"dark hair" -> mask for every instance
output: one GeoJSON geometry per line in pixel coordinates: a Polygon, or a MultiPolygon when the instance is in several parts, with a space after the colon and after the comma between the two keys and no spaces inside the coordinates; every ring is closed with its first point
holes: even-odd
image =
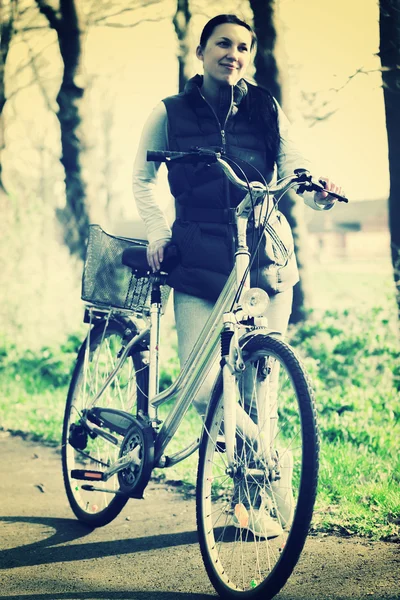
{"type": "Polygon", "coordinates": [[[243,27],[247,29],[251,34],[252,38],[251,45],[251,49],[256,45],[257,39],[256,35],[254,31],[250,25],[244,21],[240,19],[235,15],[231,14],[221,14],[214,17],[206,23],[205,27],[204,27],[200,37],[200,46],[204,49],[206,45],[208,40],[212,34],[215,28],[220,25],[226,23],[230,23],[238,25],[243,27]]]}
{"type": "Polygon", "coordinates": [[[276,103],[271,93],[265,88],[252,84],[248,82],[249,92],[246,97],[246,101],[250,122],[256,125],[257,129],[264,136],[264,140],[270,158],[272,162],[268,165],[272,171],[274,162],[276,162],[278,156],[281,140],[278,121],[278,112],[276,103]]]}

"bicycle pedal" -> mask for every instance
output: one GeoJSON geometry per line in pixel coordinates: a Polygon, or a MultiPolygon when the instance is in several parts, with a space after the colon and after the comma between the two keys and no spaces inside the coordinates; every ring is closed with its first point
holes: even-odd
{"type": "Polygon", "coordinates": [[[103,481],[103,472],[97,471],[88,470],[74,469],[75,470],[71,470],[71,478],[74,479],[82,480],[97,481],[103,481]]]}
{"type": "Polygon", "coordinates": [[[121,490],[110,489],[98,487],[88,484],[84,484],[80,486],[82,490],[87,491],[97,492],[108,493],[116,495],[118,495],[126,497],[127,496],[120,491],[121,490]]]}

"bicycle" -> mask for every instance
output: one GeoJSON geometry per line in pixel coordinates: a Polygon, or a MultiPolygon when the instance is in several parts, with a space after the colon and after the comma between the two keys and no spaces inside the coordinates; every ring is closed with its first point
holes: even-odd
{"type": "MultiPolygon", "coordinates": [[[[91,226],[83,279],[83,298],[86,303],[84,320],[89,326],[89,332],[79,352],[67,399],[62,436],[62,458],[64,482],[71,507],[78,519],[94,527],[106,525],[116,517],[130,498],[142,498],[154,467],[168,468],[200,450],[196,489],[196,514],[200,548],[206,570],[217,592],[224,598],[267,599],[276,595],[293,571],[304,545],[311,521],[317,486],[319,444],[313,391],[309,378],[296,354],[279,334],[269,329],[264,314],[268,301],[266,291],[250,287],[250,256],[247,245],[246,230],[251,215],[262,233],[274,208],[270,208],[270,196],[284,193],[293,186],[299,191],[323,188],[302,168],[270,188],[262,182],[246,182],[239,178],[222,155],[204,148],[193,152],[149,152],[147,160],[218,164],[230,181],[247,193],[231,214],[236,230],[235,266],[191,354],[175,382],[167,390],[159,391],[160,320],[168,295],[167,274],[179,259],[171,249],[158,273],[150,273],[146,257],[146,242],[109,236],[97,225],[91,226]],[[201,437],[173,455],[166,455],[166,449],[220,351],[221,369],[213,390],[201,437]],[[255,521],[261,513],[277,525],[274,535],[266,534],[255,521]],[[175,401],[163,423],[158,416],[158,408],[173,397],[175,401]]],[[[262,243],[261,234],[254,245],[262,243]]]]}

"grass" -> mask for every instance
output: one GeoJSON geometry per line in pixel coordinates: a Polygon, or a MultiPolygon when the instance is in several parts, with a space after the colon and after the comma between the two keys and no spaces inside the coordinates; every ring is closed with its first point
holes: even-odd
{"type": "MultiPolygon", "coordinates": [[[[315,384],[321,439],[321,463],[318,498],[313,523],[314,530],[352,535],[356,534],[376,539],[398,539],[400,520],[400,360],[400,347],[392,302],[382,309],[365,305],[362,309],[314,311],[306,323],[289,331],[290,340],[302,357],[315,384]]],[[[44,442],[59,443],[67,386],[79,341],[77,336],[70,336],[61,348],[46,347],[39,351],[20,351],[4,339],[0,347],[0,379],[2,390],[0,401],[0,426],[5,429],[27,433],[44,442]]],[[[197,465],[197,452],[184,462],[167,470],[157,469],[154,476],[183,482],[187,489],[195,484],[197,465]]],[[[183,448],[199,436],[202,424],[194,410],[190,409],[186,418],[169,447],[169,454],[183,448]]],[[[176,376],[178,365],[172,342],[162,373],[162,381],[165,386],[176,376]]],[[[160,415],[162,419],[168,407],[163,407],[160,415]]]]}
{"type": "Polygon", "coordinates": [[[352,535],[356,534],[377,539],[394,539],[399,535],[400,509],[399,478],[395,468],[377,454],[344,442],[322,444],[318,499],[312,527],[317,531],[328,531],[352,535]]]}

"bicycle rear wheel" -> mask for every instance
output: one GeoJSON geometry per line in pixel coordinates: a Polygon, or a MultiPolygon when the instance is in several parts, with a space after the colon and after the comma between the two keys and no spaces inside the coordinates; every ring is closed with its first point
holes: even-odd
{"type": "Polygon", "coordinates": [[[246,375],[238,376],[237,385],[238,402],[256,424],[255,431],[261,431],[260,410],[262,384],[274,369],[279,368],[279,378],[275,379],[275,392],[271,391],[271,411],[268,418],[271,428],[271,454],[274,458],[274,467],[268,466],[260,454],[261,442],[256,432],[251,436],[236,427],[235,468],[233,473],[228,467],[223,438],[223,415],[222,376],[218,380],[212,397],[200,447],[197,486],[197,521],[201,551],[208,575],[217,592],[224,598],[269,599],[276,595],[286,582],[296,564],[306,539],[311,520],[317,485],[318,457],[318,438],[312,388],[303,367],[290,347],[282,341],[265,335],[256,335],[242,347],[246,375]]]}
{"type": "Polygon", "coordinates": [[[95,407],[92,401],[116,365],[122,347],[127,324],[118,320],[104,320],[94,326],[80,349],[68,394],[64,418],[62,438],[62,463],[65,488],[72,509],[78,519],[94,527],[105,525],[115,518],[126,504],[128,496],[121,493],[117,474],[106,481],[82,481],[71,477],[72,470],[81,470],[101,472],[118,459],[121,445],[124,437],[123,432],[107,426],[101,419],[102,413],[93,411],[105,409],[121,410],[135,416],[141,408],[147,413],[148,367],[144,363],[140,351],[127,358],[113,381],[106,389],[95,407]],[[87,417],[91,409],[94,416],[87,417]]]}

